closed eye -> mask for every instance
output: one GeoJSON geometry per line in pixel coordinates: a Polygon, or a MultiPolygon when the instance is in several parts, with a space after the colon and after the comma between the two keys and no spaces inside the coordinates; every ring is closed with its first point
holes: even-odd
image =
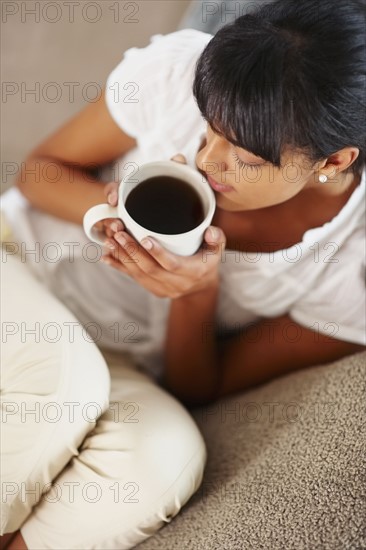
{"type": "Polygon", "coordinates": [[[250,168],[258,167],[262,166],[262,164],[246,163],[241,160],[235,152],[232,153],[236,163],[237,164],[241,167],[252,167],[250,168]]]}

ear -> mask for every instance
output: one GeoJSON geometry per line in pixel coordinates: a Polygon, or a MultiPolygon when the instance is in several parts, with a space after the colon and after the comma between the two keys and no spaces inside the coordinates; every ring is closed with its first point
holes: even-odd
{"type": "Polygon", "coordinates": [[[329,156],[328,158],[320,162],[318,166],[318,171],[328,177],[328,179],[332,179],[336,177],[336,175],[348,169],[355,161],[359,155],[359,149],[356,147],[346,147],[329,156]]]}

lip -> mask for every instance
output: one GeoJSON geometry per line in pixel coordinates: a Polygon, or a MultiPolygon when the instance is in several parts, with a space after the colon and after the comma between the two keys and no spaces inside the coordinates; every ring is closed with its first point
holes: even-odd
{"type": "Polygon", "coordinates": [[[216,191],[222,193],[226,193],[234,190],[234,187],[221,184],[217,182],[210,176],[206,174],[206,178],[208,181],[211,187],[216,191]]]}

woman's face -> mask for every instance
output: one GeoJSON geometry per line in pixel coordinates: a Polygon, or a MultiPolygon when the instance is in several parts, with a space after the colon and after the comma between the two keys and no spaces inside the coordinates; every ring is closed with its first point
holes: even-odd
{"type": "Polygon", "coordinates": [[[195,158],[198,169],[204,172],[210,184],[214,189],[218,208],[230,211],[242,211],[263,208],[284,202],[298,194],[310,180],[315,171],[302,155],[288,153],[282,159],[282,167],[278,168],[251,153],[232,144],[224,138],[217,134],[208,125],[206,142],[195,158]]]}

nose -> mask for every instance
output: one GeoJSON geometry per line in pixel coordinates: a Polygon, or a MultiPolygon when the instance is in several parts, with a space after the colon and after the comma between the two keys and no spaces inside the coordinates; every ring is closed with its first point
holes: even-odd
{"type": "Polygon", "coordinates": [[[211,174],[214,172],[226,171],[228,168],[224,160],[225,156],[226,140],[220,136],[216,135],[211,132],[207,132],[206,138],[196,156],[196,164],[198,169],[204,172],[207,172],[211,174]]]}

